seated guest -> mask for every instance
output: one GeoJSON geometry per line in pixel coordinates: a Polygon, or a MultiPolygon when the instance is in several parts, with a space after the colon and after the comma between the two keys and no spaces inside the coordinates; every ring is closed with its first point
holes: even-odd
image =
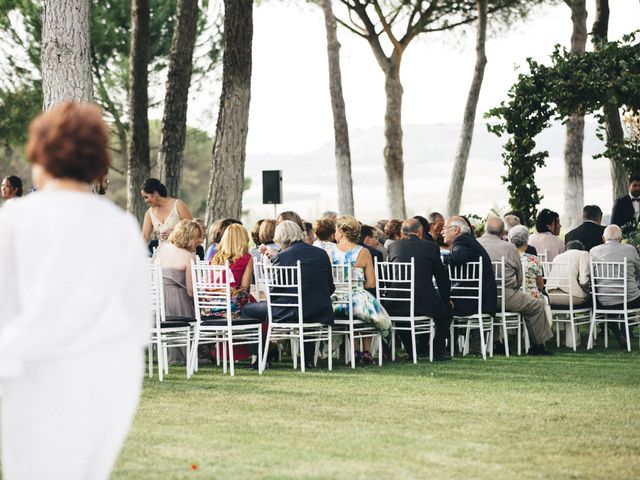
{"type": "MultiPolygon", "coordinates": [[[[174,228],[167,241],[160,244],[156,250],[154,258],[162,268],[165,303],[165,313],[167,318],[178,317],[195,318],[191,270],[191,261],[195,259],[195,249],[202,239],[202,231],[200,225],[195,220],[181,220],[174,228]]],[[[170,364],[186,364],[185,348],[181,347],[168,349],[168,360],[170,364]]]]}
{"type": "Polygon", "coordinates": [[[252,301],[249,293],[253,272],[253,264],[251,255],[248,252],[248,246],[249,240],[247,232],[243,226],[239,224],[231,224],[225,231],[218,246],[217,251],[210,263],[212,265],[224,265],[227,261],[234,279],[231,281],[232,307],[232,313],[238,312],[247,302],[252,301]]]}
{"type": "MultiPolygon", "coordinates": [[[[590,305],[589,283],[590,279],[590,256],[580,241],[572,240],[566,243],[566,251],[555,257],[547,281],[546,288],[552,306],[568,306],[570,300],[567,294],[572,293],[572,303],[574,308],[583,308],[590,305]],[[570,289],[568,282],[572,283],[570,289]]],[[[573,338],[567,333],[565,344],[568,348],[573,348],[573,338]]],[[[579,345],[579,338],[576,334],[576,346],[579,345]]]]}
{"type": "Polygon", "coordinates": [[[384,261],[385,257],[383,253],[378,247],[382,247],[386,253],[386,249],[379,244],[374,227],[367,225],[361,225],[360,230],[360,236],[358,241],[358,245],[365,247],[369,251],[371,255],[374,260],[376,259],[380,262],[384,261]]]}
{"type": "Polygon", "coordinates": [[[572,241],[580,241],[584,247],[584,250],[589,251],[594,247],[603,243],[602,237],[605,227],[601,225],[602,213],[601,209],[596,205],[586,205],[583,209],[583,218],[584,222],[579,226],[569,232],[565,236],[565,243],[572,241]]]}
{"type": "Polygon", "coordinates": [[[278,218],[276,219],[276,223],[278,224],[285,220],[289,220],[299,225],[302,231],[305,232],[306,230],[304,222],[300,216],[296,212],[290,211],[286,211],[279,214],[278,218]]]}
{"type": "MultiPolygon", "coordinates": [[[[360,233],[360,224],[354,217],[346,215],[338,218],[335,232],[336,248],[333,252],[332,263],[336,265],[350,264],[352,271],[352,280],[353,284],[352,295],[353,317],[374,325],[380,332],[386,344],[391,338],[391,324],[388,314],[374,295],[366,290],[375,289],[375,271],[371,255],[367,249],[357,244],[360,233]]],[[[370,363],[374,360],[371,354],[371,337],[363,339],[364,351],[359,355],[365,363],[370,363]]],[[[349,315],[347,304],[343,303],[334,304],[334,314],[349,315]]]]}
{"type": "Polygon", "coordinates": [[[569,293],[569,288],[566,284],[566,278],[569,277],[571,284],[572,302],[574,307],[578,308],[590,305],[590,292],[589,288],[590,278],[590,254],[584,248],[581,242],[577,240],[573,240],[566,243],[566,251],[555,258],[552,265],[547,281],[546,288],[549,295],[551,304],[564,306],[569,305],[569,298],[565,295],[558,295],[559,292],[569,293]],[[569,264],[569,271],[555,267],[561,264],[569,264]],[[564,281],[560,282],[559,278],[564,278],[564,281]]]}
{"type": "Polygon", "coordinates": [[[206,230],[204,220],[200,218],[193,218],[199,225],[201,229],[201,241],[196,247],[195,253],[199,260],[202,261],[204,260],[205,252],[202,241],[204,241],[206,234],[206,230]]]}
{"type": "MultiPolygon", "coordinates": [[[[496,284],[490,257],[481,245],[471,234],[468,224],[459,216],[453,216],[447,220],[442,230],[444,240],[450,247],[450,252],[445,261],[454,268],[470,262],[482,261],[483,269],[482,282],[483,286],[482,299],[482,311],[491,315],[495,314],[497,307],[497,295],[496,284]]],[[[454,314],[464,316],[474,314],[478,312],[477,302],[464,299],[456,299],[454,305],[454,314]]],[[[452,295],[456,293],[454,284],[452,288],[452,295]]]]}
{"type": "Polygon", "coordinates": [[[503,241],[500,237],[505,226],[499,217],[489,217],[485,224],[485,233],[478,241],[488,253],[492,261],[500,261],[503,257],[505,261],[505,298],[506,310],[522,314],[529,333],[532,338],[532,345],[528,353],[532,355],[549,355],[554,354],[546,348],[545,343],[554,336],[546,317],[544,303],[521,291],[521,287],[523,283],[523,274],[521,261],[516,247],[511,243],[503,241]]]}
{"type": "Polygon", "coordinates": [[[384,232],[386,237],[386,241],[384,243],[384,247],[388,249],[390,244],[400,238],[400,232],[402,221],[396,219],[392,219],[387,222],[384,228],[384,232]]]}
{"type": "Polygon", "coordinates": [[[540,211],[537,218],[535,227],[537,232],[529,237],[529,244],[533,246],[540,256],[546,253],[546,261],[551,262],[558,254],[563,253],[565,249],[564,242],[558,237],[561,227],[560,221],[558,213],[545,208],[540,211]]]}
{"type": "Polygon", "coordinates": [[[217,247],[227,227],[232,224],[241,224],[241,222],[237,220],[229,218],[224,219],[216,220],[211,227],[209,231],[209,247],[205,254],[205,261],[209,263],[217,251],[217,247]]]}
{"type": "Polygon", "coordinates": [[[313,230],[313,225],[309,222],[304,222],[305,227],[306,241],[308,244],[313,245],[315,238],[313,230]]]}
{"type": "Polygon", "coordinates": [[[313,245],[326,251],[330,259],[333,257],[333,252],[336,248],[335,237],[335,222],[332,218],[324,217],[315,221],[313,227],[314,232],[317,238],[313,245]]]}
{"type": "Polygon", "coordinates": [[[422,228],[423,234],[423,239],[426,240],[430,241],[434,241],[434,240],[430,233],[430,225],[428,220],[424,217],[417,215],[412,218],[419,222],[422,228]]]}
{"type": "Polygon", "coordinates": [[[251,237],[254,247],[249,249],[249,253],[259,261],[261,256],[259,249],[260,242],[259,237],[259,233],[261,225],[264,221],[264,218],[256,222],[252,228],[250,233],[251,237]]]}
{"type": "MultiPolygon", "coordinates": [[[[507,235],[509,233],[510,229],[518,225],[522,225],[518,216],[512,213],[504,216],[503,219],[505,226],[505,230],[503,233],[503,238],[508,240],[507,235]]],[[[537,256],[537,250],[533,247],[527,243],[527,247],[525,253],[537,256]]]]}
{"type": "MultiPolygon", "coordinates": [[[[233,277],[230,283],[231,291],[231,313],[236,318],[244,305],[255,300],[250,294],[250,289],[253,272],[252,256],[248,252],[248,246],[249,240],[247,232],[241,224],[231,224],[226,229],[219,243],[216,253],[209,264],[214,265],[225,265],[227,261],[233,277]]],[[[251,354],[246,345],[236,345],[234,349],[234,360],[242,360],[249,358],[251,354]]],[[[226,318],[226,310],[213,313],[226,318]]],[[[215,348],[210,352],[214,354],[215,348]]]]}
{"type": "Polygon", "coordinates": [[[433,239],[438,245],[443,246],[445,243],[442,232],[445,222],[444,216],[440,213],[435,211],[427,214],[427,219],[430,225],[430,234],[433,239]]]}
{"type": "Polygon", "coordinates": [[[518,225],[509,230],[508,236],[507,240],[515,246],[520,256],[523,269],[524,284],[524,288],[527,293],[536,299],[543,300],[544,282],[540,261],[537,256],[525,253],[528,245],[529,231],[525,226],[518,225]]]}
{"type": "Polygon", "coordinates": [[[276,221],[271,219],[263,220],[259,233],[259,251],[261,254],[265,254],[271,257],[280,252],[281,247],[278,243],[274,242],[274,238],[276,229],[276,221]]]}
{"type": "MultiPolygon", "coordinates": [[[[434,360],[441,361],[450,359],[446,353],[446,343],[453,314],[449,299],[450,287],[448,272],[441,260],[438,247],[433,241],[424,241],[424,232],[421,223],[415,219],[404,220],[401,229],[401,240],[393,243],[389,249],[389,262],[410,262],[414,257],[415,315],[420,316],[426,315],[433,318],[436,328],[433,345],[434,351],[434,360]],[[434,285],[434,278],[438,288],[437,292],[434,285]]],[[[389,302],[387,306],[392,315],[409,316],[409,304],[405,302],[389,302]]],[[[410,331],[398,331],[406,351],[411,357],[412,353],[412,345],[410,331]]],[[[416,339],[416,350],[418,355],[427,353],[427,335],[419,335],[416,339]]]]}
{"type": "Polygon", "coordinates": [[[545,307],[545,315],[548,323],[552,327],[552,314],[548,304],[548,300],[544,294],[545,288],[543,274],[539,258],[537,256],[526,253],[529,230],[524,226],[518,225],[509,230],[508,241],[512,243],[516,247],[521,259],[524,282],[524,289],[526,293],[542,302],[545,307]]]}
{"type": "MultiPolygon", "coordinates": [[[[638,283],[640,276],[640,258],[635,247],[631,245],[621,243],[622,235],[622,231],[620,227],[616,225],[610,225],[604,229],[603,237],[606,243],[595,247],[590,251],[591,259],[595,262],[621,262],[627,259],[627,308],[640,308],[640,288],[638,283]]],[[[618,323],[608,322],[609,329],[615,334],[618,339],[621,348],[626,349],[627,347],[625,336],[621,334],[618,323]]],[[[599,297],[598,301],[605,307],[611,308],[612,310],[625,308],[620,304],[616,304],[616,299],[611,297],[599,297]]],[[[599,293],[619,293],[619,289],[609,288],[602,286],[599,293]]]]}
{"type": "MultiPolygon", "coordinates": [[[[273,265],[280,266],[295,266],[300,260],[301,268],[303,322],[333,325],[333,311],[331,296],[335,290],[332,273],[331,263],[325,252],[304,242],[305,236],[301,228],[296,222],[285,220],[277,225],[275,232],[274,241],[283,248],[273,259],[273,265]]],[[[267,302],[255,302],[246,304],[242,310],[242,316],[258,319],[263,322],[268,322],[267,302]]],[[[296,308],[272,307],[273,322],[298,322],[298,312],[296,308]]],[[[313,357],[315,349],[313,342],[306,342],[305,349],[306,367],[313,367],[313,357]]],[[[274,303],[286,304],[296,302],[295,298],[288,296],[272,298],[274,303]]],[[[253,354],[257,354],[257,347],[255,347],[253,354]]]]}

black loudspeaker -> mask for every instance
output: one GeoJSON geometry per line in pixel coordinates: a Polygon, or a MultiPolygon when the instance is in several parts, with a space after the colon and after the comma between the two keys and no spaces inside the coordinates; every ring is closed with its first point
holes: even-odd
{"type": "Polygon", "coordinates": [[[282,174],[281,170],[266,170],[262,172],[263,200],[263,204],[282,204],[282,174]]]}

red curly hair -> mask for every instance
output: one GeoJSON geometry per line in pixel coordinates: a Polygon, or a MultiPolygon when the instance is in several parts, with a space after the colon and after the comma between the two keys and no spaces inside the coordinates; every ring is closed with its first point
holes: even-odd
{"type": "Polygon", "coordinates": [[[69,101],[57,105],[48,112],[41,114],[32,121],[29,128],[29,140],[27,146],[27,156],[30,162],[41,165],[52,176],[58,178],[69,178],[89,183],[101,178],[106,174],[111,161],[108,149],[109,137],[109,130],[102,117],[101,111],[96,105],[69,101]]]}

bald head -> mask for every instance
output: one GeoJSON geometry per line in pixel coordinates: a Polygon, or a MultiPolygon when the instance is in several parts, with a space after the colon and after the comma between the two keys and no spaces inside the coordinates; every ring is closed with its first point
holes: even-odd
{"type": "Polygon", "coordinates": [[[603,238],[605,242],[613,240],[614,241],[620,242],[622,238],[622,231],[618,225],[613,224],[606,227],[603,233],[603,238]]]}
{"type": "Polygon", "coordinates": [[[411,218],[404,221],[401,226],[401,238],[407,238],[411,236],[415,236],[421,239],[423,238],[423,231],[421,223],[417,219],[411,218]]]}
{"type": "Polygon", "coordinates": [[[504,223],[502,219],[496,216],[491,215],[487,219],[485,225],[485,231],[489,234],[497,236],[501,236],[504,230],[504,223]]]}

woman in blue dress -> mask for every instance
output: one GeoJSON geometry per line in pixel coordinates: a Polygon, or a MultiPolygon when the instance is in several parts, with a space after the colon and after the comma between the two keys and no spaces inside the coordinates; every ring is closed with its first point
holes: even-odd
{"type": "MultiPolygon", "coordinates": [[[[391,322],[388,314],[380,303],[367,289],[375,288],[375,272],[372,257],[368,250],[357,244],[360,232],[360,224],[354,217],[346,215],[337,218],[335,234],[336,246],[332,253],[332,261],[334,265],[350,264],[352,269],[352,288],[353,318],[372,323],[380,332],[384,341],[388,342],[391,338],[391,322]]],[[[363,339],[364,351],[360,354],[363,361],[370,363],[373,359],[371,355],[371,337],[363,339]]],[[[343,315],[348,315],[348,303],[336,303],[334,307],[334,312],[343,315]]]]}

